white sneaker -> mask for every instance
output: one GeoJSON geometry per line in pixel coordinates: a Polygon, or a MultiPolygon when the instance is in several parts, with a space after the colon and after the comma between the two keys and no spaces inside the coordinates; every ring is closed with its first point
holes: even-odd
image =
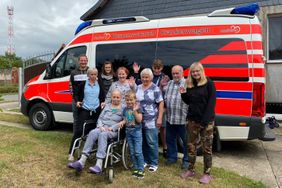
{"type": "Polygon", "coordinates": [[[156,172],[158,168],[158,166],[153,166],[153,165],[149,167],[149,171],[152,172],[156,172]]]}
{"type": "Polygon", "coordinates": [[[148,167],[149,165],[146,163],[144,163],[144,168],[148,167]]]}
{"type": "Polygon", "coordinates": [[[73,156],[71,155],[68,156],[68,161],[73,162],[75,160],[73,156]]]}

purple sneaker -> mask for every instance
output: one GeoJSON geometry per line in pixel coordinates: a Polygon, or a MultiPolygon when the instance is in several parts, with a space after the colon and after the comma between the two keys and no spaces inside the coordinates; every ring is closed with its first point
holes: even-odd
{"type": "Polygon", "coordinates": [[[209,174],[205,174],[200,178],[199,182],[203,184],[209,184],[210,183],[212,178],[211,177],[209,174]]]}
{"type": "Polygon", "coordinates": [[[99,166],[95,165],[95,166],[89,168],[90,173],[93,173],[98,174],[102,172],[101,168],[99,166]]]}
{"type": "Polygon", "coordinates": [[[68,166],[69,168],[74,169],[79,172],[82,171],[83,167],[83,165],[78,161],[74,161],[76,162],[69,163],[68,166]]]}
{"type": "Polygon", "coordinates": [[[184,179],[188,178],[193,177],[196,175],[195,172],[189,170],[185,171],[179,176],[184,179]]]}

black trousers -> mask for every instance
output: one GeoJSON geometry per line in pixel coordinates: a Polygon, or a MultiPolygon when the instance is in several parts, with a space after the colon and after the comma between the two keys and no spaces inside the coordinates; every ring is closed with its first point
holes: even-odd
{"type": "Polygon", "coordinates": [[[96,123],[100,114],[101,110],[101,109],[99,106],[94,113],[94,111],[91,111],[81,108],[78,109],[78,122],[75,126],[74,124],[73,135],[71,142],[69,150],[69,153],[70,155],[74,142],[76,139],[81,137],[83,132],[83,125],[86,119],[87,120],[94,120],[94,123],[88,124],[85,128],[85,135],[87,135],[91,130],[96,128],[96,123]]]}

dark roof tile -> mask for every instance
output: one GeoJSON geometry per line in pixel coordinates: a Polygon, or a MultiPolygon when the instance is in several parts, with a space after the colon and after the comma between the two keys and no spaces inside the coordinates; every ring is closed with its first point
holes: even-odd
{"type": "Polygon", "coordinates": [[[86,20],[102,18],[123,17],[140,15],[145,16],[151,19],[170,17],[179,16],[199,14],[209,13],[217,9],[227,8],[246,4],[251,3],[258,2],[260,6],[264,6],[277,5],[282,4],[282,0],[220,0],[222,1],[214,0],[129,0],[99,0],[97,4],[90,9],[83,15],[81,17],[82,20],[86,20]]]}

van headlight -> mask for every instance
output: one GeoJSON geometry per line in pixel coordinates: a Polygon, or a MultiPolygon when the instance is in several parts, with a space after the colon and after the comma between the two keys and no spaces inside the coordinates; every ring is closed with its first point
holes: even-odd
{"type": "Polygon", "coordinates": [[[23,88],[22,94],[23,93],[29,88],[29,87],[30,86],[26,84],[23,88]]]}

